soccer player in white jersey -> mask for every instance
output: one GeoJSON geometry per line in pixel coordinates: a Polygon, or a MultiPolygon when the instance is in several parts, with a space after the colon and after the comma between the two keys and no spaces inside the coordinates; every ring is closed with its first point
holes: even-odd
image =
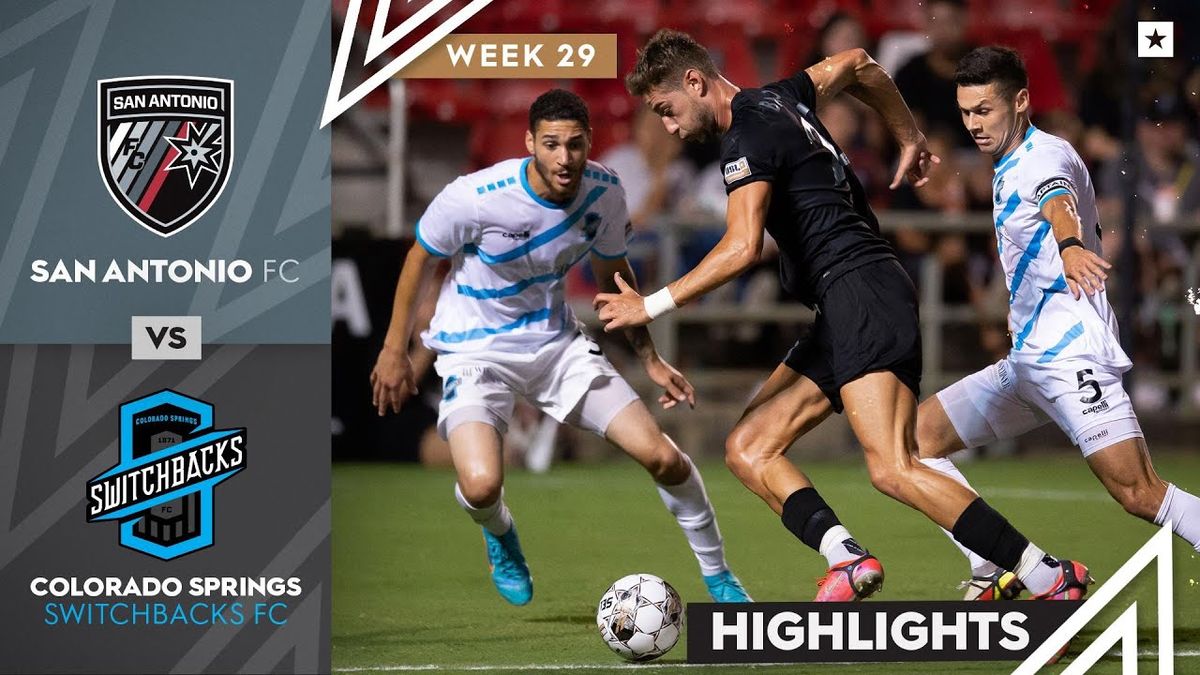
{"type": "MultiPolygon", "coordinates": [[[[557,88],[539,96],[530,109],[526,145],[532,157],[508,160],[453,181],[434,200],[417,223],[417,241],[406,258],[397,287],[389,330],[371,377],[374,404],[380,415],[396,410],[416,390],[408,354],[414,305],[440,258],[449,258],[451,269],[443,283],[432,324],[421,336],[426,346],[438,353],[435,368],[444,381],[437,430],[448,440],[457,476],[455,495],[459,504],[482,528],[493,581],[503,599],[520,606],[532,599],[532,582],[511,515],[503,499],[502,439],[518,395],[558,420],[601,435],[641,464],[652,476],[664,503],[681,527],[699,563],[706,586],[716,602],[745,602],[751,600],[726,563],[721,535],[698,469],[661,430],[643,402],[582,330],[564,298],[564,277],[574,264],[589,257],[597,280],[605,289],[616,290],[614,274],[635,283],[625,254],[629,220],[621,180],[602,165],[587,160],[591,139],[588,109],[577,95],[557,88]]],[[[685,378],[658,355],[646,328],[625,331],[651,380],[667,391],[658,400],[665,409],[684,402],[694,405],[694,390],[685,378]]]]}
{"type": "MultiPolygon", "coordinates": [[[[979,47],[962,58],[956,71],[957,101],[965,125],[979,149],[995,159],[993,186],[994,218],[998,250],[1010,293],[1009,328],[1013,345],[1008,357],[954,384],[920,404],[916,433],[922,462],[966,484],[966,480],[946,456],[956,451],[1014,437],[1052,420],[1076,443],[1095,475],[1127,512],[1157,524],[1170,521],[1174,531],[1200,552],[1200,499],[1160,479],[1154,470],[1140,426],[1122,383],[1122,374],[1133,365],[1119,344],[1117,324],[1103,286],[1110,266],[1101,256],[1101,232],[1093,185],[1085,165],[1070,144],[1031,125],[1027,72],[1019,55],[1009,48],[979,47]]],[[[1015,597],[1022,588],[1005,571],[965,550],[974,571],[966,598],[991,599],[1015,597]]],[[[1063,587],[1085,582],[1088,570],[1077,562],[1062,566],[1063,587]]]]}

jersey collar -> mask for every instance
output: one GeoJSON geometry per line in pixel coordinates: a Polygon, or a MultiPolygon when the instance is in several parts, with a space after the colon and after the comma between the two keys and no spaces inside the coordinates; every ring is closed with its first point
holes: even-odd
{"type": "Polygon", "coordinates": [[[522,186],[530,198],[543,207],[558,210],[565,210],[577,202],[579,198],[579,194],[583,192],[582,181],[575,197],[567,203],[560,204],[552,202],[541,197],[533,190],[528,180],[527,173],[527,168],[533,157],[527,157],[521,164],[519,172],[520,176],[520,181],[522,186]]]}
{"type": "Polygon", "coordinates": [[[1027,131],[1019,144],[999,159],[994,162],[994,169],[999,167],[1012,157],[1022,146],[1022,144],[1026,143],[1037,129],[1032,123],[1031,123],[1027,131]]]}

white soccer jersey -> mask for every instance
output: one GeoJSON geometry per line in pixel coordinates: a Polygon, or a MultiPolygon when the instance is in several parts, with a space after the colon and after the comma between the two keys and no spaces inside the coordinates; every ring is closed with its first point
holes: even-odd
{"type": "Polygon", "coordinates": [[[417,223],[417,241],[434,256],[450,257],[451,269],[441,289],[432,325],[421,335],[426,346],[440,353],[472,353],[502,350],[532,350],[576,328],[575,318],[564,298],[564,278],[570,267],[590,253],[605,258],[624,257],[629,219],[623,191],[617,176],[596,162],[588,162],[577,197],[566,205],[554,204],[535,195],[525,175],[530,158],[507,160],[454,181],[440,192],[417,223]]]}
{"type": "Polygon", "coordinates": [[[1082,240],[1088,250],[1101,254],[1099,217],[1092,182],[1086,167],[1069,142],[1031,127],[1019,146],[996,162],[993,184],[995,225],[998,249],[1010,292],[1009,326],[1013,344],[1010,359],[1046,363],[1069,356],[1085,356],[1099,363],[1127,370],[1131,363],[1119,344],[1117,322],[1104,291],[1075,300],[1067,285],[1053,229],[1042,213],[1042,205],[1054,196],[1068,193],[1074,195],[1082,225],[1082,240]]]}

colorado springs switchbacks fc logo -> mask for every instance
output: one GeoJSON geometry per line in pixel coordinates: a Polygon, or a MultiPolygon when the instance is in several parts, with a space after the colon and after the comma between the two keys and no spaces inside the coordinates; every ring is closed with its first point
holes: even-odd
{"type": "Polygon", "coordinates": [[[87,522],[118,520],[120,524],[119,541],[121,545],[164,560],[170,560],[213,545],[213,487],[246,467],[246,432],[244,428],[213,430],[213,405],[170,390],[163,391],[123,404],[120,408],[119,463],[87,483],[87,522]]]}
{"type": "Polygon", "coordinates": [[[217,78],[156,76],[107,79],[98,82],[98,163],[108,191],[121,208],[143,226],[165,238],[181,231],[205,213],[222,191],[228,179],[233,150],[233,81],[217,78]]]}

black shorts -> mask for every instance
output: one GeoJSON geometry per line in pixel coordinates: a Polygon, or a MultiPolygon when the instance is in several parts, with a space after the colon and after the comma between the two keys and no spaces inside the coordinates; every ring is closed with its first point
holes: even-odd
{"type": "Polygon", "coordinates": [[[845,273],[830,284],[819,300],[817,318],[810,332],[793,346],[783,361],[785,365],[815,382],[831,402],[835,411],[841,413],[844,408],[840,393],[841,387],[867,372],[890,371],[918,397],[922,366],[922,351],[916,292],[911,279],[895,259],[868,263],[845,273]]]}

